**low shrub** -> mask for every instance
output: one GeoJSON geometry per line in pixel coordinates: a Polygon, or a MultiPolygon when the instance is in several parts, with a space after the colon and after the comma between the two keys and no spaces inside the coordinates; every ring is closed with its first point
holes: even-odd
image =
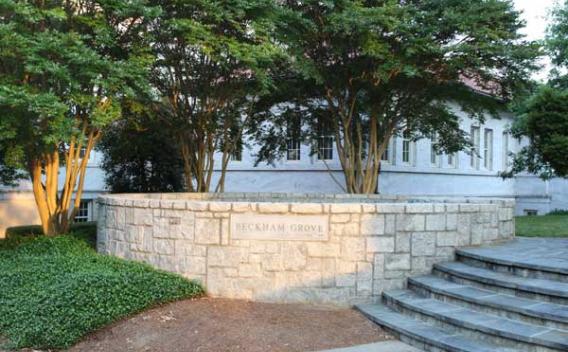
{"type": "Polygon", "coordinates": [[[547,215],[568,215],[568,209],[554,209],[554,210],[548,213],[547,215]]]}
{"type": "Polygon", "coordinates": [[[67,348],[87,333],[119,319],[160,303],[201,295],[203,291],[199,285],[180,276],[155,269],[144,264],[97,254],[85,238],[85,232],[55,237],[13,237],[5,241],[12,245],[0,245],[0,331],[9,341],[9,348],[67,348]]]}

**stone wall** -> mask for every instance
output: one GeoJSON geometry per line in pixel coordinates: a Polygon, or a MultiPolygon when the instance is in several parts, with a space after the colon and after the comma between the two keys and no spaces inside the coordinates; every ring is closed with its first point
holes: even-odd
{"type": "Polygon", "coordinates": [[[434,263],[453,259],[455,247],[486,244],[514,238],[514,202],[495,199],[414,199],[373,196],[254,194],[197,195],[181,194],[147,195],[106,195],[99,198],[98,248],[100,252],[149,263],[158,268],[179,273],[186,277],[202,282],[210,295],[264,301],[290,302],[294,301],[343,304],[376,301],[383,290],[404,287],[406,277],[430,272],[434,263]]]}

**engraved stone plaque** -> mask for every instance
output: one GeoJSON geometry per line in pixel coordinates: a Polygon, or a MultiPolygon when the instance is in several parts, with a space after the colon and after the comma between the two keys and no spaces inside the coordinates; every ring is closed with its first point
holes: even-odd
{"type": "Polygon", "coordinates": [[[276,240],[296,240],[319,241],[327,241],[329,232],[327,216],[319,215],[312,216],[294,215],[271,215],[249,214],[231,214],[231,236],[233,239],[276,240]]]}

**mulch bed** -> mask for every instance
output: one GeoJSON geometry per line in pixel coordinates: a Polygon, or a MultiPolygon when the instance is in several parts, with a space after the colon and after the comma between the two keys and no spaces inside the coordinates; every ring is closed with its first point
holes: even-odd
{"type": "Polygon", "coordinates": [[[69,351],[78,352],[91,352],[100,351],[111,352],[136,351],[169,352],[182,351],[209,352],[236,351],[243,352],[288,351],[315,351],[325,349],[343,347],[392,339],[387,333],[354,310],[331,307],[296,304],[283,304],[261,303],[236,300],[205,298],[201,299],[180,301],[147,311],[112,325],[88,336],[69,351]]]}

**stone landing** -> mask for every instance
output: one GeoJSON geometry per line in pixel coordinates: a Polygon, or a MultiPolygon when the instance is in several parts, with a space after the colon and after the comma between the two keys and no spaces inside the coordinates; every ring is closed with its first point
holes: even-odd
{"type": "Polygon", "coordinates": [[[426,351],[529,351],[533,352],[550,351],[568,351],[568,239],[519,239],[503,245],[461,249],[456,251],[456,261],[435,264],[431,275],[408,278],[407,289],[387,291],[382,293],[382,304],[358,305],[358,309],[375,322],[393,333],[402,340],[426,351]]]}

